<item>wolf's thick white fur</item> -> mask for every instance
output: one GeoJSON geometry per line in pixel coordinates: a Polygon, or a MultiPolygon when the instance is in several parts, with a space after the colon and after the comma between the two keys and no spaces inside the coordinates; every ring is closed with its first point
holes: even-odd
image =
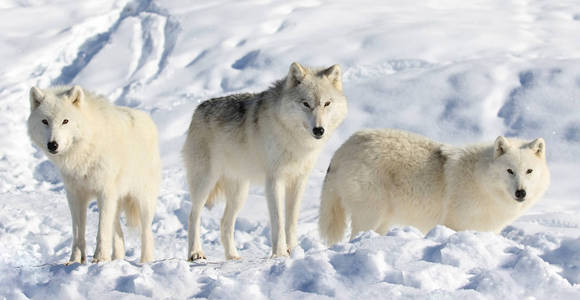
{"type": "Polygon", "coordinates": [[[120,222],[120,214],[124,210],[129,225],[137,227],[140,223],[141,235],[141,262],[150,262],[153,258],[153,239],[151,225],[155,211],[160,180],[160,160],[156,125],[146,113],[125,107],[114,106],[105,99],[82,89],[78,86],[72,87],[56,87],[43,90],[33,87],[30,91],[31,112],[28,121],[28,132],[35,145],[43,151],[59,170],[64,183],[72,219],[73,235],[72,253],[68,263],[86,262],[85,245],[85,230],[87,207],[92,198],[97,198],[99,213],[99,220],[97,242],[93,262],[111,261],[111,249],[113,259],[123,259],[125,254],[122,228],[120,222]]]}
{"type": "Polygon", "coordinates": [[[239,259],[233,237],[235,219],[247,196],[250,182],[264,184],[270,217],[273,256],[286,256],[297,243],[296,226],[301,200],[307,177],[328,137],[343,120],[347,112],[347,103],[342,91],[341,73],[338,64],[325,69],[310,69],[293,62],[287,77],[275,83],[270,89],[258,94],[240,94],[207,100],[199,105],[194,113],[183,150],[192,206],[189,222],[189,235],[188,260],[204,258],[200,237],[200,215],[203,205],[210,206],[218,192],[226,195],[226,205],[221,224],[221,241],[224,246],[226,259],[239,259]]]}
{"type": "Polygon", "coordinates": [[[372,230],[384,235],[392,225],[412,225],[425,232],[440,223],[456,230],[473,230],[498,232],[542,197],[550,182],[550,175],[545,158],[545,141],[540,138],[530,142],[500,137],[493,143],[458,148],[437,143],[419,135],[398,130],[362,130],[350,137],[334,154],[322,189],[319,225],[321,237],[330,245],[342,240],[347,226],[347,216],[351,219],[351,240],[361,231],[372,230]]]}

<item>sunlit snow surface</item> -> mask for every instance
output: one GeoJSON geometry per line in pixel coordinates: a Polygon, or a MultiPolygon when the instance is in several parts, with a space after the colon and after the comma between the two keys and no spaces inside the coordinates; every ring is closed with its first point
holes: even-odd
{"type": "MultiPolygon", "coordinates": [[[[392,298],[515,299],[580,299],[580,82],[580,4],[576,1],[492,1],[435,0],[431,1],[185,1],[70,1],[6,0],[0,3],[0,222],[0,299],[161,298],[261,299],[392,298]],[[412,227],[396,227],[383,237],[371,232],[327,249],[319,240],[317,229],[319,195],[324,173],[334,150],[353,132],[364,127],[393,127],[413,131],[446,143],[457,144],[489,141],[500,135],[534,138],[541,135],[546,141],[553,182],[545,198],[500,234],[454,231],[438,226],[425,236],[412,227]],[[208,262],[186,263],[187,221],[190,205],[179,152],[194,107],[206,98],[239,92],[258,92],[285,75],[292,60],[315,66],[342,65],[345,92],[349,101],[349,115],[327,145],[309,179],[298,226],[299,244],[289,259],[270,259],[269,221],[262,188],[254,187],[236,224],[235,239],[243,261],[225,262],[219,239],[219,222],[224,204],[202,214],[202,240],[208,262]],[[163,164],[163,181],[154,225],[156,262],[139,266],[139,240],[136,232],[127,231],[127,259],[110,263],[63,266],[70,254],[72,231],[64,190],[57,171],[29,141],[25,124],[29,111],[28,88],[75,83],[107,96],[113,102],[149,111],[159,127],[163,164]]],[[[89,208],[87,231],[87,254],[94,252],[98,211],[94,202],[89,208]]]]}

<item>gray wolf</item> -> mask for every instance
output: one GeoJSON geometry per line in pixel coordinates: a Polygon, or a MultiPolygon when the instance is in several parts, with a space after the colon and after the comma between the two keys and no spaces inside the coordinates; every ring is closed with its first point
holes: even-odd
{"type": "Polygon", "coordinates": [[[225,195],[226,205],[221,222],[221,239],[227,259],[240,259],[233,240],[235,219],[245,200],[251,182],[264,184],[271,226],[272,257],[286,256],[297,243],[296,226],[301,200],[307,177],[327,139],[342,121],[347,113],[346,99],[342,91],[341,71],[338,65],[322,69],[307,68],[292,62],[287,76],[265,91],[257,94],[239,94],[206,100],[197,107],[193,115],[182,152],[184,159],[192,206],[189,218],[188,245],[188,261],[205,258],[200,239],[200,214],[203,206],[212,206],[215,197],[221,194],[225,195]]]}
{"type": "Polygon", "coordinates": [[[321,237],[330,245],[341,240],[346,229],[347,215],[351,220],[351,240],[361,231],[372,230],[384,235],[392,225],[413,225],[425,233],[438,223],[455,230],[470,230],[498,232],[542,197],[550,182],[550,176],[545,157],[545,141],[541,137],[530,142],[512,138],[498,137],[494,143],[456,147],[441,144],[419,135],[398,130],[363,130],[354,134],[337,150],[332,159],[322,188],[319,224],[321,237]]]}
{"type": "Polygon", "coordinates": [[[72,252],[68,263],[85,263],[85,231],[87,206],[92,199],[96,197],[99,210],[99,219],[97,241],[93,262],[111,261],[111,249],[113,259],[122,259],[125,255],[123,236],[120,220],[120,213],[124,210],[129,226],[141,226],[141,262],[150,262],[153,258],[153,239],[151,225],[155,210],[160,180],[160,160],[156,125],[145,112],[123,107],[114,106],[105,99],[85,90],[78,86],[68,87],[59,86],[43,90],[35,87],[30,88],[30,115],[28,121],[28,133],[34,144],[43,151],[58,169],[62,177],[72,218],[73,239],[72,252]]]}

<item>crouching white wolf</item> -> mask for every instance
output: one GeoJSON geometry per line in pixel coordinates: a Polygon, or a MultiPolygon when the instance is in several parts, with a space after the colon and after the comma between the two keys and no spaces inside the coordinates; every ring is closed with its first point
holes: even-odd
{"type": "Polygon", "coordinates": [[[494,143],[457,148],[437,143],[419,135],[397,130],[364,130],[354,134],[337,150],[331,162],[322,190],[319,223],[321,237],[330,245],[341,240],[345,231],[347,214],[351,217],[351,240],[359,231],[372,230],[384,235],[392,225],[413,225],[425,233],[437,224],[443,224],[455,230],[499,231],[521,214],[541,197],[549,186],[550,176],[545,157],[545,141],[540,138],[527,142],[521,140],[498,137],[494,143]]]}
{"type": "Polygon", "coordinates": [[[189,219],[189,238],[188,261],[204,258],[200,238],[200,215],[203,205],[211,206],[217,193],[224,193],[226,197],[226,206],[221,222],[221,239],[227,259],[239,259],[233,237],[235,219],[247,196],[250,182],[265,183],[265,191],[270,215],[273,256],[286,256],[296,244],[296,226],[301,199],[307,177],[328,137],[343,120],[347,112],[346,99],[343,94],[340,69],[337,64],[325,69],[310,69],[293,62],[286,78],[275,83],[270,89],[258,94],[240,94],[207,100],[199,105],[193,115],[183,150],[192,207],[189,219]]]}
{"type": "Polygon", "coordinates": [[[124,107],[118,107],[111,104],[105,99],[83,90],[78,86],[73,87],[56,87],[44,90],[33,87],[30,91],[31,112],[28,121],[28,132],[32,140],[58,168],[64,183],[72,219],[73,235],[72,253],[68,263],[85,262],[85,230],[87,206],[92,198],[96,196],[99,210],[99,218],[97,242],[93,262],[110,261],[113,248],[113,259],[123,259],[125,254],[123,236],[120,221],[120,213],[124,210],[130,227],[140,225],[142,242],[141,249],[141,263],[153,260],[153,240],[151,225],[155,210],[160,179],[160,161],[156,126],[146,113],[124,107]]]}

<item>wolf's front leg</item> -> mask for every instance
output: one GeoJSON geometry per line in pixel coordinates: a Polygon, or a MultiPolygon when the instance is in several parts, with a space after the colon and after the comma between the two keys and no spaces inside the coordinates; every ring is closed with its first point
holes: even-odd
{"type": "Polygon", "coordinates": [[[279,178],[272,176],[267,176],[265,187],[266,191],[266,195],[270,217],[271,231],[272,253],[272,257],[288,256],[286,242],[285,238],[284,219],[282,202],[285,196],[285,186],[284,181],[279,178]]]}
{"type": "Polygon", "coordinates": [[[119,207],[118,206],[116,214],[114,218],[114,225],[113,248],[113,258],[114,260],[119,259],[124,259],[125,255],[124,235],[123,234],[122,227],[120,221],[121,208],[119,207]]]}
{"type": "Polygon", "coordinates": [[[200,163],[195,166],[200,170],[188,170],[188,177],[190,190],[191,210],[188,220],[188,248],[187,261],[194,261],[200,259],[207,259],[203,251],[200,237],[201,223],[201,213],[210,193],[211,189],[214,188],[217,181],[217,177],[208,172],[209,167],[200,163]]]}
{"type": "Polygon", "coordinates": [[[226,259],[240,259],[240,257],[235,246],[234,237],[234,227],[236,218],[239,211],[243,205],[247,197],[250,184],[249,182],[235,181],[228,180],[224,182],[225,193],[227,200],[220,227],[221,233],[221,242],[224,247],[226,259]]]}
{"type": "Polygon", "coordinates": [[[86,246],[85,237],[85,233],[87,209],[89,200],[87,196],[76,191],[67,188],[67,199],[69,207],[71,213],[73,234],[72,252],[69,261],[65,264],[67,265],[75,263],[86,263],[86,255],[85,250],[86,246]]]}
{"type": "Polygon", "coordinates": [[[304,175],[296,178],[289,183],[286,188],[285,205],[286,203],[286,222],[285,226],[286,230],[286,242],[288,249],[289,253],[297,244],[296,228],[297,226],[298,216],[301,205],[302,197],[305,187],[307,176],[308,175],[304,175]]]}
{"type": "Polygon", "coordinates": [[[94,256],[92,262],[95,263],[109,261],[111,260],[111,256],[113,235],[114,222],[116,213],[118,207],[117,203],[118,199],[114,193],[104,193],[98,197],[99,217],[98,231],[97,236],[97,243],[94,256]]]}

